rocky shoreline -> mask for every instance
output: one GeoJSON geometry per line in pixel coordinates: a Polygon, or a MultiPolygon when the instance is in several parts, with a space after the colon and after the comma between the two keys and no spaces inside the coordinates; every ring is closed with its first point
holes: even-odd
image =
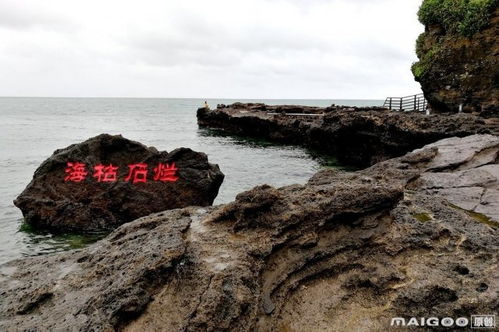
{"type": "MultiPolygon", "coordinates": [[[[305,183],[276,188],[263,184],[238,195],[232,203],[212,206],[225,177],[218,165],[210,163],[206,154],[181,147],[167,153],[121,137],[103,134],[59,150],[40,165],[26,189],[14,201],[30,227],[57,232],[107,231],[107,236],[83,249],[12,260],[0,265],[0,331],[124,331],[131,332],[154,331],[328,331],[471,330],[473,315],[481,315],[483,327],[495,329],[499,303],[499,78],[497,69],[499,12],[499,0],[423,0],[417,15],[425,30],[416,41],[417,62],[411,65],[415,80],[419,83],[433,114],[391,111],[380,107],[317,107],[239,103],[197,109],[197,120],[200,127],[287,144],[300,145],[335,157],[344,169],[322,169],[305,183]]],[[[134,131],[137,124],[157,134],[147,137],[168,138],[168,129],[161,122],[150,128],[161,110],[180,106],[155,102],[124,104],[115,101],[68,108],[70,101],[58,104],[36,102],[36,106],[62,117],[70,115],[71,125],[48,126],[73,135],[101,128],[133,130],[137,136],[146,137],[146,131],[134,131]],[[113,115],[141,107],[144,111],[120,118],[113,115]],[[83,128],[72,123],[90,118],[90,125],[83,128]],[[100,127],[111,120],[117,124],[100,127]]],[[[183,69],[212,59],[193,54],[198,42],[185,49],[171,34],[150,34],[143,43],[138,32],[132,40],[147,56],[134,62],[155,65],[147,59],[153,49],[148,44],[172,45],[188,61],[174,62],[175,69],[183,69]]],[[[277,57],[296,47],[284,36],[275,49],[266,39],[249,49],[242,43],[217,43],[220,49],[229,44],[229,58],[239,49],[251,57],[244,63],[243,87],[248,76],[247,64],[266,64],[251,50],[269,46],[277,57]]],[[[220,32],[214,19],[189,24],[198,13],[209,18],[210,13],[184,7],[180,31],[196,32],[205,25],[210,28],[201,38],[216,37],[220,32]]],[[[22,120],[6,134],[13,139],[32,123],[22,120]]],[[[223,59],[209,68],[235,69],[231,59],[223,59]]],[[[273,67],[271,61],[264,72],[286,75],[286,66],[273,67]]],[[[322,48],[315,47],[327,34],[305,45],[320,56],[322,48]]],[[[213,83],[238,82],[237,72],[213,83]]],[[[170,114],[174,129],[181,133],[186,127],[170,114]]],[[[228,22],[243,34],[267,30],[237,29],[238,25],[228,22]]],[[[5,110],[25,109],[7,101],[5,110]]],[[[133,67],[133,77],[142,77],[143,69],[133,67]]],[[[386,48],[388,58],[402,54],[386,48]]],[[[48,113],[32,112],[34,120],[48,113]]],[[[17,168],[19,159],[7,160],[17,168]]],[[[383,57],[382,49],[372,56],[383,57]]]]}
{"type": "Polygon", "coordinates": [[[80,251],[15,260],[0,266],[0,330],[142,331],[147,330],[181,331],[366,330],[375,331],[388,330],[391,317],[468,317],[473,314],[498,312],[499,277],[497,212],[499,205],[499,138],[491,134],[442,140],[398,158],[388,160],[358,172],[327,170],[319,172],[305,185],[294,185],[277,189],[264,185],[238,195],[234,202],[214,207],[190,207],[157,213],[123,225],[103,240],[80,251]],[[478,187],[481,191],[471,209],[463,193],[473,193],[478,187]]]}
{"type": "Polygon", "coordinates": [[[366,167],[381,161],[400,156],[441,139],[452,137],[463,137],[475,134],[499,134],[499,121],[495,119],[486,119],[470,114],[442,115],[438,114],[426,115],[416,112],[395,112],[376,107],[367,107],[363,108],[335,106],[324,108],[291,105],[283,106],[271,106],[263,104],[248,104],[236,103],[231,105],[218,105],[216,109],[200,108],[197,112],[198,124],[202,127],[220,129],[228,133],[260,138],[282,143],[300,145],[321,150],[337,157],[339,161],[347,165],[366,167]]]}

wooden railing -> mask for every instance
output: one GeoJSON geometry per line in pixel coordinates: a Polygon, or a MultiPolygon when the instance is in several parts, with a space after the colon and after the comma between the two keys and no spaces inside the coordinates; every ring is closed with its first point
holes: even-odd
{"type": "Polygon", "coordinates": [[[402,97],[388,97],[385,101],[383,107],[393,110],[406,111],[421,111],[426,112],[428,109],[428,104],[423,94],[418,94],[410,96],[402,97]]]}

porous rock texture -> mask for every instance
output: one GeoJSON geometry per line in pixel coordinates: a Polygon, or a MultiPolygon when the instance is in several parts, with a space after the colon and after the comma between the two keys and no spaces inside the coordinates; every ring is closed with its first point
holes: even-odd
{"type": "Polygon", "coordinates": [[[36,170],[32,181],[13,203],[22,210],[26,222],[38,228],[60,231],[92,231],[113,229],[122,224],[153,213],[169,209],[185,207],[193,205],[206,206],[211,205],[216,197],[224,176],[217,165],[210,164],[206,155],[187,148],[180,148],[169,152],[160,152],[153,147],[147,147],[141,143],[129,140],[118,135],[103,134],[56,151],[36,170]],[[93,169],[96,165],[112,165],[118,168],[116,182],[98,182],[93,169]],[[67,162],[78,162],[85,165],[86,178],[80,182],[65,181],[67,162]],[[147,165],[147,183],[133,183],[133,178],[125,182],[130,170],[129,165],[143,163],[147,165]],[[169,181],[154,180],[154,169],[160,163],[171,167],[174,163],[177,170],[172,174],[179,179],[173,182],[169,181]]]}
{"type": "Polygon", "coordinates": [[[366,167],[383,160],[401,156],[413,150],[441,139],[451,137],[461,137],[481,133],[499,134],[499,122],[469,114],[442,115],[438,114],[426,115],[419,112],[396,112],[374,107],[365,108],[334,106],[323,108],[287,105],[273,106],[262,104],[248,104],[237,103],[230,105],[218,105],[217,109],[200,108],[197,112],[198,124],[202,127],[220,129],[228,133],[261,138],[282,143],[303,145],[321,150],[336,157],[341,162],[347,165],[366,167]]]}
{"type": "Polygon", "coordinates": [[[480,202],[497,203],[499,137],[490,135],[477,135],[464,138],[444,140],[399,158],[386,161],[357,172],[325,170],[318,173],[305,185],[293,185],[277,189],[264,185],[238,195],[235,201],[226,205],[204,208],[192,207],[153,214],[122,226],[101,241],[81,251],[15,260],[0,266],[0,330],[147,331],[389,331],[391,317],[468,317],[472,314],[495,313],[499,308],[499,266],[497,254],[499,247],[497,223],[481,215],[467,211],[460,201],[442,189],[479,187],[484,189],[480,202]],[[449,181],[453,175],[460,181],[449,181]],[[439,194],[428,193],[439,188],[439,194]]]}

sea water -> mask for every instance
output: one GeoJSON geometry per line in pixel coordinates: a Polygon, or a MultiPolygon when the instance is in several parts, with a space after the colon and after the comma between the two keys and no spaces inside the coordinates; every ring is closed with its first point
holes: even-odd
{"type": "MultiPolygon", "coordinates": [[[[207,154],[210,162],[218,164],[225,177],[215,204],[225,203],[233,200],[238,193],[261,184],[268,184],[277,187],[296,183],[303,184],[316,172],[324,167],[341,167],[335,159],[301,147],[281,145],[255,139],[225,135],[221,132],[197,127],[196,110],[204,105],[204,99],[148,99],[126,98],[0,98],[0,264],[16,258],[81,248],[101,238],[104,234],[53,234],[49,232],[34,231],[24,224],[21,211],[13,205],[13,201],[31,180],[35,169],[56,150],[87,139],[102,133],[117,134],[163,151],[170,151],[179,147],[187,147],[207,154]]],[[[243,100],[207,99],[208,104],[213,107],[220,103],[227,104],[238,101],[245,102],[263,102],[269,104],[294,104],[314,106],[328,106],[332,104],[355,106],[379,106],[383,102],[379,100],[243,100]]]]}

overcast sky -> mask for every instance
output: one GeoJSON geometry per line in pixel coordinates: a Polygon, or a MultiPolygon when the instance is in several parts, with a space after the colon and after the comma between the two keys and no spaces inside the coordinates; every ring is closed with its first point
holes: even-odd
{"type": "Polygon", "coordinates": [[[409,70],[415,60],[414,41],[424,28],[418,23],[416,13],[422,0],[146,0],[138,1],[116,0],[0,0],[0,96],[71,96],[243,98],[364,99],[382,99],[388,95],[409,95],[421,91],[409,70]]]}

